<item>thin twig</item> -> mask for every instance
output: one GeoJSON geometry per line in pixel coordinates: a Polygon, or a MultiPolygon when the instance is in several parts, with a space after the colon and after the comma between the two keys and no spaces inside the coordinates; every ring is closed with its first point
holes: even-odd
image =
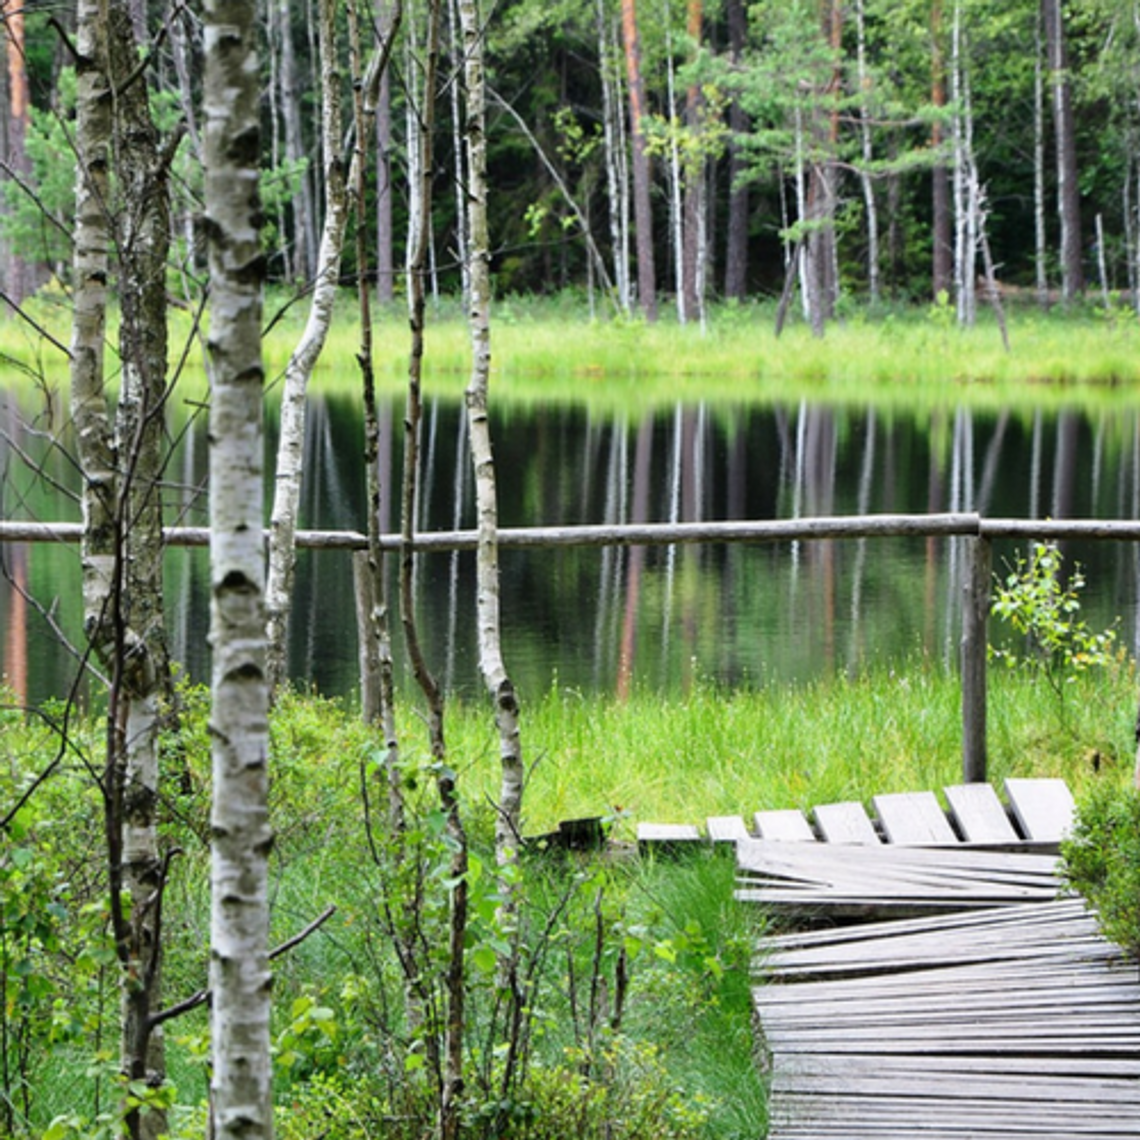
{"type": "MultiPolygon", "coordinates": [[[[148,1028],[152,1030],[165,1022],[190,1011],[212,1000],[212,989],[206,988],[198,991],[182,1001],[150,1015],[148,1019],[148,1028]]],[[[267,960],[272,961],[295,947],[317,930],[336,913],[337,905],[330,905],[325,911],[299,932],[269,952],[267,960]]]]}

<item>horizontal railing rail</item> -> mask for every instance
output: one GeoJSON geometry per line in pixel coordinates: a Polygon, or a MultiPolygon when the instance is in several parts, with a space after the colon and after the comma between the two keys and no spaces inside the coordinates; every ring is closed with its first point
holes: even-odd
{"type": "MultiPolygon", "coordinates": [[[[961,650],[963,780],[975,783],[986,780],[987,656],[993,541],[1001,539],[1140,541],[1140,520],[996,519],[969,512],[919,514],[884,514],[771,520],[587,525],[552,527],[501,528],[497,537],[502,549],[744,543],[754,544],[894,537],[958,537],[971,540],[971,555],[963,586],[961,650]]],[[[82,524],[0,520],[0,543],[78,542],[82,536],[82,524]]],[[[295,541],[300,549],[362,551],[368,548],[368,535],[354,531],[297,530],[295,541]]],[[[408,542],[413,550],[424,553],[474,550],[479,538],[475,530],[416,532],[408,542]]],[[[170,527],[164,529],[164,542],[172,547],[200,547],[209,545],[210,530],[204,527],[170,527]]],[[[398,551],[406,547],[400,534],[384,534],[379,541],[384,551],[398,551]]]]}
{"type": "MultiPolygon", "coordinates": [[[[832,516],[781,520],[579,525],[575,526],[500,528],[497,537],[502,548],[551,547],[585,547],[722,543],[760,543],[884,537],[974,537],[990,539],[1018,538],[1140,541],[1140,520],[1080,520],[989,518],[970,512],[951,513],[832,516]]],[[[78,542],[82,534],[82,523],[0,520],[0,542],[78,542]]],[[[367,550],[368,536],[353,530],[297,530],[295,543],[301,549],[367,550]]],[[[415,551],[444,552],[475,549],[479,538],[476,530],[414,532],[410,544],[415,551]]],[[[208,546],[209,527],[166,527],[163,541],[174,547],[208,546]]],[[[390,532],[381,536],[381,546],[387,550],[403,549],[403,536],[390,532]]]]}

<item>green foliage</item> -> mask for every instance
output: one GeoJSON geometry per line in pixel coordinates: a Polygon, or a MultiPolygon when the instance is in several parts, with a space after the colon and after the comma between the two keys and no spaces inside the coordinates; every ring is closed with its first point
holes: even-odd
{"type": "Polygon", "coordinates": [[[59,79],[56,107],[49,110],[32,107],[25,145],[30,170],[26,186],[14,180],[4,181],[0,186],[5,208],[0,215],[0,231],[17,254],[30,261],[42,260],[58,266],[69,263],[71,258],[70,225],[74,215],[75,181],[75,164],[63,159],[72,153],[71,129],[66,119],[75,111],[76,82],[73,68],[64,68],[59,79]]]}
{"type": "MultiPolygon", "coordinates": [[[[764,1130],[764,1087],[753,1062],[749,989],[750,915],[732,901],[733,865],[713,852],[677,861],[527,853],[520,870],[520,917],[508,926],[501,918],[492,842],[493,745],[483,708],[452,708],[449,745],[467,800],[473,854],[465,877],[471,909],[466,958],[470,1021],[461,1127],[466,1138],[599,1135],[607,1122],[622,1135],[753,1139],[764,1130]],[[515,1006],[499,985],[495,960],[504,947],[518,947],[522,986],[515,1006]]],[[[283,943],[333,903],[337,914],[275,963],[273,1034],[278,1133],[287,1140],[420,1139],[433,1119],[445,932],[457,882],[430,761],[408,746],[405,785],[411,809],[402,854],[384,826],[374,826],[370,847],[361,792],[365,788],[374,824],[385,800],[377,742],[340,703],[286,692],[272,715],[274,855],[272,943],[283,943]],[[403,1003],[407,974],[393,948],[393,932],[416,941],[426,1018],[409,1025],[403,1003]]],[[[620,836],[628,818],[683,819],[759,806],[787,806],[954,781],[960,765],[959,697],[954,679],[917,661],[912,669],[771,692],[728,693],[698,683],[684,704],[637,692],[624,704],[555,690],[533,703],[528,720],[533,748],[545,756],[530,781],[531,831],[573,815],[610,813],[620,836]]],[[[72,723],[66,757],[14,822],[0,859],[8,1100],[15,1108],[0,1130],[21,1140],[51,1130],[62,1140],[109,1136],[117,1127],[117,967],[108,941],[98,795],[83,757],[98,745],[98,723],[72,723]]],[[[178,1001],[206,984],[208,867],[202,828],[209,783],[206,699],[190,688],[163,739],[164,841],[181,846],[164,902],[166,1002],[178,1001]]],[[[1095,777],[1082,750],[1066,751],[1042,729],[1047,691],[1022,669],[997,675],[991,737],[993,774],[1059,774],[1079,791],[1129,748],[1130,717],[1115,716],[1095,777]]],[[[202,1136],[209,1029],[202,1009],[167,1026],[171,1139],[202,1136]]],[[[53,761],[59,732],[0,710],[5,756],[0,788],[7,804],[53,761]]],[[[1074,731],[1092,732],[1104,703],[1132,706],[1131,680],[1123,669],[1100,678],[1088,671],[1072,681],[1074,731]]],[[[401,737],[416,739],[416,710],[399,709],[401,737]]]]}
{"type": "Polygon", "coordinates": [[[1006,577],[997,581],[991,612],[1006,623],[1024,642],[1024,649],[995,648],[991,657],[1008,665],[1042,672],[1054,684],[1067,683],[1089,668],[1109,666],[1117,660],[1114,650],[1117,633],[1111,629],[1094,633],[1080,616],[1080,595],[1087,583],[1078,564],[1066,578],[1062,570],[1063,556],[1055,543],[1034,543],[1028,557],[1017,553],[1006,577]]]}
{"type": "Polygon", "coordinates": [[[1140,958],[1140,789],[1105,784],[1097,787],[1090,796],[1080,802],[1072,835],[1062,847],[1064,878],[1070,887],[1081,894],[1095,910],[1104,935],[1119,944],[1135,957],[1140,958]]]}

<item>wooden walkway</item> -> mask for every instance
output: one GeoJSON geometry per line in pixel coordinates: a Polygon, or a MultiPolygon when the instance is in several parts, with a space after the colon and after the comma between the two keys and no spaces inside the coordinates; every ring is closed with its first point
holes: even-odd
{"type": "Polygon", "coordinates": [[[662,824],[646,822],[638,824],[638,844],[646,849],[657,845],[678,846],[707,840],[717,843],[735,843],[748,838],[868,846],[888,844],[911,846],[964,846],[1053,853],[1071,820],[1074,802],[1065,782],[1059,779],[1006,779],[1007,807],[989,784],[964,784],[944,788],[945,811],[934,792],[898,793],[874,796],[871,815],[857,800],[816,806],[808,815],[798,809],[770,809],[754,811],[750,827],[742,815],[708,817],[703,830],[696,824],[662,824]]]}
{"type": "Polygon", "coordinates": [[[871,833],[842,844],[824,842],[829,811],[757,814],[758,837],[738,839],[739,899],[782,908],[800,928],[761,940],[754,1000],[771,1087],[769,1140],[1056,1140],[1140,1137],[1140,968],[1100,936],[1081,899],[1059,899],[1054,857],[1040,851],[1060,838],[1071,817],[1071,796],[1056,780],[1007,787],[1008,809],[990,789],[964,794],[983,803],[994,830],[987,843],[959,811],[962,793],[945,789],[945,813],[934,796],[875,798],[871,833]],[[762,838],[767,820],[794,821],[797,815],[809,831],[792,822],[799,838],[762,838]],[[936,807],[923,824],[908,825],[894,809],[907,802],[936,807]]]}

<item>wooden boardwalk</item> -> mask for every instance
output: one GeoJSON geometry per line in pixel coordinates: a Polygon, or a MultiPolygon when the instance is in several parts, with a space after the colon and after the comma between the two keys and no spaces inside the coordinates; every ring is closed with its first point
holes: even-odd
{"type": "Polygon", "coordinates": [[[734,843],[751,838],[797,842],[820,842],[849,845],[960,846],[1053,853],[1071,820],[1074,801],[1064,781],[1057,779],[1006,779],[1007,807],[989,784],[964,784],[944,788],[945,811],[932,791],[886,794],[873,797],[871,815],[857,800],[818,805],[809,814],[797,809],[762,809],[754,812],[750,824],[740,815],[708,817],[703,829],[695,823],[665,824],[646,822],[638,824],[638,842],[643,847],[665,844],[675,846],[699,842],[734,843]]]}
{"type": "Polygon", "coordinates": [[[790,820],[799,837],[738,839],[739,898],[781,908],[799,928],[761,940],[754,1000],[771,1087],[769,1140],[967,1140],[1055,1140],[1140,1137],[1140,968],[1102,938],[1081,899],[1059,899],[1054,856],[1040,853],[1068,827],[1072,799],[1052,781],[1014,786],[1008,810],[990,790],[964,793],[984,804],[993,829],[987,843],[954,812],[962,793],[945,790],[945,813],[934,796],[876,798],[868,832],[843,844],[823,843],[828,810],[766,816],[782,824],[790,820]],[[894,809],[906,803],[933,805],[938,812],[912,827],[894,809]],[[1035,822],[1023,820],[1015,799],[1040,808],[1035,822]]]}

